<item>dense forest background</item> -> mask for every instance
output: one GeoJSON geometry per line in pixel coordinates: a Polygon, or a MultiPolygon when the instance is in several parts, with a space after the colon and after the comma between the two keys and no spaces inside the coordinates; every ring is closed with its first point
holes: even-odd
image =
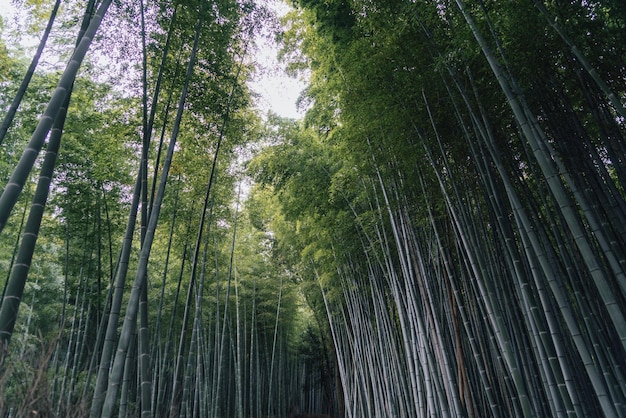
{"type": "Polygon", "coordinates": [[[626,2],[614,0],[293,0],[291,12],[279,17],[271,3],[249,0],[136,0],[13,0],[21,19],[0,23],[0,285],[0,416],[285,417],[294,410],[337,417],[391,417],[626,416],[626,2]],[[263,39],[276,41],[289,74],[309,80],[298,102],[306,115],[297,121],[260,110],[249,82],[266,70],[255,59],[263,39]]]}

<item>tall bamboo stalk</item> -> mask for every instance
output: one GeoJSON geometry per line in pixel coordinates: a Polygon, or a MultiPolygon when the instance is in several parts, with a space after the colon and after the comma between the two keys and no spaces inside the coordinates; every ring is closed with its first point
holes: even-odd
{"type": "Polygon", "coordinates": [[[0,197],[0,232],[2,231],[31,171],[37,157],[54,122],[67,100],[79,69],[104,16],[112,0],[103,0],[96,12],[91,19],[84,33],[79,34],[79,41],[63,73],[51,98],[33,133],[29,142],[3,191],[0,197]]]}

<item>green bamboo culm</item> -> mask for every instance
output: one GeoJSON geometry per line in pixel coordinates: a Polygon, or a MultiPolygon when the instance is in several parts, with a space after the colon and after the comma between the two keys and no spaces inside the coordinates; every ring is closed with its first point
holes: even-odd
{"type": "MultiPolygon", "coordinates": [[[[0,344],[6,347],[11,339],[32,259],[48,196],[63,132],[73,86],[73,78],[68,87],[64,89],[63,101],[58,108],[52,124],[48,129],[50,133],[49,142],[41,169],[38,182],[31,206],[21,242],[19,248],[15,265],[10,274],[3,297],[2,309],[0,309],[0,344]]],[[[86,9],[81,30],[78,35],[76,46],[77,50],[83,43],[83,38],[90,32],[93,1],[90,1],[86,9]]],[[[97,27],[92,30],[94,34],[97,27]]],[[[76,58],[74,53],[72,61],[76,58]]],[[[53,15],[57,13],[55,8],[53,15]]],[[[63,82],[63,78],[59,85],[63,82]]]]}
{"type": "MultiPolygon", "coordinates": [[[[0,346],[5,347],[9,344],[13,331],[35,247],[48,194],[60,143],[61,132],[59,127],[52,130],[51,138],[41,170],[37,186],[26,223],[15,263],[8,280],[0,311],[0,346]]],[[[66,109],[62,108],[59,118],[65,119],[66,109]]]]}
{"type": "MultiPolygon", "coordinates": [[[[582,255],[585,263],[615,328],[624,349],[626,349],[626,319],[616,296],[612,291],[607,274],[598,261],[595,255],[589,238],[583,229],[573,201],[569,195],[558,170],[553,161],[558,162],[557,157],[548,153],[546,136],[531,112],[512,76],[505,73],[495,58],[470,15],[465,8],[462,1],[456,0],[457,6],[470,27],[507,99],[509,105],[513,112],[546,180],[548,186],[563,213],[565,222],[575,238],[575,243],[582,255]]],[[[605,405],[608,411],[612,411],[612,407],[608,401],[605,405]]],[[[623,278],[623,271],[615,272],[617,277],[623,278]]],[[[570,189],[575,188],[569,183],[570,189]]]]}
{"type": "Polygon", "coordinates": [[[201,30],[203,25],[203,16],[200,12],[193,46],[189,62],[184,86],[181,93],[179,106],[165,160],[163,166],[159,185],[153,209],[150,216],[146,233],[141,251],[138,269],[128,302],[126,314],[120,335],[117,350],[110,373],[108,386],[102,407],[101,417],[111,417],[115,408],[120,381],[124,370],[124,361],[131,337],[134,331],[137,315],[140,292],[145,284],[145,278],[148,262],[163,198],[178,134],[187,93],[195,64],[201,30]]]}
{"type": "Polygon", "coordinates": [[[60,0],[56,0],[52,10],[46,27],[40,40],[38,48],[28,68],[12,102],[0,126],[0,145],[2,144],[8,130],[11,125],[16,113],[23,98],[34,73],[46,44],[54,23],[60,4],[60,0]]]}
{"type": "Polygon", "coordinates": [[[70,59],[45,110],[38,123],[27,146],[24,150],[21,157],[0,197],[0,233],[4,229],[11,212],[17,201],[55,119],[66,100],[81,65],[104,16],[112,0],[104,0],[91,20],[87,29],[81,38],[70,59]]]}

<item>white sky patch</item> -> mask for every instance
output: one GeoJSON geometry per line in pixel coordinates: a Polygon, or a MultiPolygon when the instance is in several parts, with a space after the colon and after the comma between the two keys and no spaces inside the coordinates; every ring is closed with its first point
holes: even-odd
{"type": "Polygon", "coordinates": [[[297,108],[296,102],[300,94],[306,86],[306,82],[292,77],[288,76],[280,65],[277,60],[277,50],[273,49],[267,53],[273,53],[273,57],[267,57],[267,61],[262,61],[257,57],[257,62],[261,63],[267,69],[256,76],[254,80],[250,81],[250,88],[260,96],[257,100],[257,106],[261,112],[265,114],[270,110],[280,116],[297,119],[302,117],[304,112],[297,108]]]}
{"type": "MultiPolygon", "coordinates": [[[[278,62],[279,45],[259,33],[256,40],[258,49],[254,58],[259,69],[254,79],[249,82],[250,88],[260,96],[257,100],[256,106],[264,116],[270,111],[284,117],[298,119],[303,117],[306,109],[298,110],[296,103],[298,98],[307,85],[307,80],[297,79],[287,75],[283,63],[278,62]]],[[[281,17],[291,10],[284,0],[265,0],[265,3],[281,17]]]]}
{"type": "Polygon", "coordinates": [[[14,8],[11,4],[10,0],[0,0],[0,14],[4,19],[8,19],[12,17],[13,15],[14,8]]]}

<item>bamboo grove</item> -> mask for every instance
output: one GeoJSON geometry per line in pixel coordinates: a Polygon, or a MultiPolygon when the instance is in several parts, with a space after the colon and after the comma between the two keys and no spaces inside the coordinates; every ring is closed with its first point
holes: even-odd
{"type": "Polygon", "coordinates": [[[247,185],[240,161],[260,137],[260,119],[255,112],[247,82],[254,69],[253,55],[256,32],[271,32],[272,16],[268,8],[248,2],[91,2],[22,2],[34,28],[46,27],[29,69],[2,44],[8,68],[2,76],[2,102],[9,110],[2,124],[2,254],[3,294],[0,319],[3,348],[0,406],[2,416],[159,416],[263,416],[285,414],[299,396],[317,409],[324,393],[318,376],[322,358],[317,352],[298,354],[305,343],[295,337],[308,329],[312,339],[319,333],[312,321],[296,314],[304,304],[288,276],[275,265],[267,235],[251,226],[243,196],[247,185]]]}
{"type": "Polygon", "coordinates": [[[434,0],[294,0],[291,11],[278,22],[266,3],[241,0],[191,1],[17,1],[29,17],[28,28],[40,41],[32,59],[11,46],[8,24],[0,44],[0,101],[4,117],[0,130],[0,272],[3,291],[0,309],[0,413],[4,416],[103,416],[293,417],[292,408],[335,417],[391,417],[626,416],[626,4],[618,0],[434,0]],[[255,60],[256,38],[275,35],[287,70],[310,80],[299,101],[306,114],[301,121],[261,113],[247,84],[260,69],[255,60]]]}
{"type": "Polygon", "coordinates": [[[288,22],[284,53],[294,72],[309,68],[312,78],[304,99],[311,105],[302,127],[252,161],[257,180],[275,192],[285,215],[300,236],[283,238],[296,246],[304,274],[323,289],[316,306],[327,312],[343,397],[341,408],[345,416],[622,416],[626,415],[624,368],[626,297],[624,275],[624,168],[625,8],[622,2],[456,1],[417,2],[389,1],[328,2],[300,0],[301,13],[288,22]]]}

